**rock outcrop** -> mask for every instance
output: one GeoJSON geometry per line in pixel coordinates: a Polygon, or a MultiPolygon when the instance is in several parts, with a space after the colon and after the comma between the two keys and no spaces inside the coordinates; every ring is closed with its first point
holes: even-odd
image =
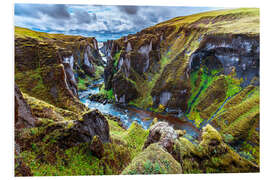
{"type": "Polygon", "coordinates": [[[20,90],[16,84],[15,85],[15,128],[18,129],[25,128],[34,127],[37,121],[37,119],[33,114],[29,106],[26,102],[20,90]]]}
{"type": "Polygon", "coordinates": [[[143,149],[147,148],[150,144],[157,143],[166,150],[170,153],[172,153],[174,144],[179,135],[178,134],[171,126],[169,126],[167,122],[158,122],[152,126],[151,127],[149,131],[149,135],[144,145],[143,149]]]}
{"type": "Polygon", "coordinates": [[[109,136],[109,126],[106,118],[96,109],[86,113],[82,116],[82,120],[77,123],[74,127],[79,133],[83,140],[83,141],[88,142],[90,142],[94,136],[99,136],[100,140],[103,142],[108,142],[110,141],[109,136]]]}
{"type": "MultiPolygon", "coordinates": [[[[40,150],[45,147],[44,151],[48,151],[48,155],[53,157],[56,150],[60,151],[73,147],[77,146],[84,143],[91,143],[96,145],[94,146],[100,145],[97,143],[106,143],[110,142],[109,128],[107,120],[98,110],[90,110],[82,115],[81,119],[75,120],[68,120],[46,123],[46,121],[39,125],[40,127],[33,129],[25,129],[17,133],[15,138],[22,152],[23,151],[28,150],[32,148],[32,143],[36,143],[40,150]],[[28,134],[28,131],[32,131],[37,132],[31,135],[28,134]],[[94,136],[98,136],[98,142],[96,142],[97,137],[94,141],[94,136]],[[54,150],[50,149],[54,147],[54,150]],[[42,144],[45,143],[46,145],[42,144]]],[[[50,161],[51,158],[45,158],[44,161],[50,161]]]]}
{"type": "Polygon", "coordinates": [[[97,42],[95,38],[88,38],[80,36],[74,36],[55,34],[50,34],[33,31],[23,28],[15,27],[15,81],[22,91],[32,96],[50,103],[59,107],[75,111],[78,109],[78,111],[84,110],[78,99],[78,86],[81,87],[92,77],[97,78],[96,76],[100,76],[104,65],[98,50],[97,42]],[[76,107],[72,109],[71,107],[76,107]]]}
{"type": "Polygon", "coordinates": [[[105,69],[105,88],[112,91],[119,102],[158,112],[168,113],[179,117],[184,115],[195,125],[200,129],[209,123],[219,130],[225,141],[238,150],[238,153],[259,165],[259,85],[260,49],[260,32],[259,9],[253,8],[249,9],[223,10],[214,13],[210,12],[176,18],[145,29],[140,32],[112,41],[105,42],[102,50],[110,59],[105,69]]]}
{"type": "MultiPolygon", "coordinates": [[[[139,107],[157,109],[161,103],[169,111],[176,111],[180,113],[192,113],[192,106],[198,100],[200,95],[199,90],[204,91],[208,86],[201,87],[199,84],[211,85],[210,79],[204,77],[210,77],[212,78],[221,75],[227,75],[231,73],[233,68],[235,73],[233,77],[238,80],[243,79],[239,86],[242,88],[247,86],[254,78],[258,80],[253,83],[258,85],[259,69],[259,18],[258,9],[239,9],[235,11],[229,10],[220,11],[216,14],[206,13],[202,13],[196,16],[178,17],[143,30],[133,35],[126,36],[114,41],[105,42],[102,50],[110,59],[105,69],[105,86],[106,90],[113,89],[115,96],[120,97],[126,97],[135,94],[124,102],[131,103],[139,107]],[[205,70],[199,83],[200,76],[193,76],[201,68],[205,70]],[[198,83],[198,90],[194,88],[192,82],[197,79],[198,83]],[[122,87],[125,91],[120,91],[114,87],[122,87]],[[211,75],[212,70],[218,72],[215,76],[211,75]],[[241,29],[236,25],[241,23],[241,29]],[[234,26],[230,26],[232,22],[234,26]],[[242,24],[243,21],[247,23],[242,24]]],[[[218,109],[213,105],[208,113],[212,113],[218,109]]],[[[225,100],[220,98],[219,103],[225,100]]],[[[219,98],[217,93],[214,98],[219,98]]]]}
{"type": "Polygon", "coordinates": [[[259,84],[259,57],[260,53],[259,34],[259,9],[245,9],[223,10],[176,18],[145,29],[135,34],[105,42],[101,50],[107,57],[106,68],[98,50],[98,45],[96,39],[79,36],[56,35],[38,32],[16,27],[15,32],[15,82],[19,86],[15,86],[15,170],[16,176],[48,175],[144,174],[259,172],[260,167],[259,84]],[[190,138],[188,131],[176,130],[166,122],[160,122],[155,118],[148,131],[134,121],[129,128],[123,127],[120,119],[86,107],[78,100],[78,91],[86,88],[92,80],[101,77],[104,69],[105,93],[89,97],[105,104],[110,96],[110,101],[119,104],[131,105],[161,113],[179,116],[194,124],[202,133],[198,139],[190,138]]]}

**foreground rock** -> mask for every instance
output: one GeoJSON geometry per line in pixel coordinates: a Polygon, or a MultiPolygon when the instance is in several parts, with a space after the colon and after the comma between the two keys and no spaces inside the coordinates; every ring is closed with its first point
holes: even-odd
{"type": "Polygon", "coordinates": [[[93,110],[84,114],[81,121],[77,121],[79,122],[73,128],[77,130],[84,141],[85,142],[90,142],[93,138],[95,136],[99,136],[100,140],[103,142],[109,142],[109,126],[107,120],[102,113],[101,113],[97,109],[93,110]]]}
{"type": "Polygon", "coordinates": [[[98,110],[94,110],[86,112],[82,115],[82,119],[73,121],[62,122],[58,122],[48,126],[46,133],[50,133],[52,135],[47,138],[49,138],[46,142],[50,142],[53,138],[57,146],[64,149],[76,146],[82,143],[91,142],[92,140],[95,136],[99,136],[100,141],[103,143],[108,142],[110,141],[109,132],[109,128],[107,120],[98,110]]]}
{"type": "Polygon", "coordinates": [[[242,157],[234,150],[224,142],[222,137],[217,130],[212,127],[211,125],[207,125],[207,126],[203,128],[202,139],[198,145],[192,143],[185,138],[181,137],[174,148],[174,151],[180,151],[181,161],[182,166],[185,173],[226,173],[233,172],[237,173],[242,172],[259,172],[259,167],[255,164],[243,157],[242,157]]]}
{"type": "Polygon", "coordinates": [[[149,135],[146,142],[145,143],[143,149],[147,148],[150,144],[157,143],[166,150],[170,153],[172,153],[175,140],[177,139],[179,135],[178,134],[174,129],[165,122],[158,122],[152,126],[151,127],[149,131],[149,135]]]}
{"type": "Polygon", "coordinates": [[[180,164],[166,151],[159,145],[157,143],[153,143],[155,144],[152,144],[148,147],[142,152],[134,158],[130,164],[125,168],[121,174],[178,174],[182,173],[182,168],[180,164]]]}
{"type": "Polygon", "coordinates": [[[44,123],[38,127],[34,129],[30,129],[24,128],[21,132],[17,133],[15,137],[16,141],[20,147],[21,151],[32,149],[33,143],[35,143],[43,157],[44,161],[53,162],[55,158],[56,154],[54,154],[58,151],[60,152],[66,149],[77,146],[83,143],[90,143],[96,135],[101,143],[105,143],[110,142],[109,128],[107,120],[98,110],[90,110],[82,115],[81,119],[77,120],[68,120],[51,122],[49,123],[43,120],[39,123],[44,123]]]}

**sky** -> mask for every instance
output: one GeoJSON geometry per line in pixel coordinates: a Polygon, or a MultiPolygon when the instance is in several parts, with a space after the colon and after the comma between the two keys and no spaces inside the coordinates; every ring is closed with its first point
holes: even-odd
{"type": "Polygon", "coordinates": [[[52,4],[15,4],[14,9],[15,16],[14,17],[15,25],[43,32],[54,33],[60,33],[73,35],[94,36],[99,41],[105,41],[109,39],[116,39],[129,34],[133,34],[145,28],[178,16],[182,16],[213,10],[220,9],[222,8],[206,7],[190,7],[144,6],[106,6],[98,5],[52,4]]]}

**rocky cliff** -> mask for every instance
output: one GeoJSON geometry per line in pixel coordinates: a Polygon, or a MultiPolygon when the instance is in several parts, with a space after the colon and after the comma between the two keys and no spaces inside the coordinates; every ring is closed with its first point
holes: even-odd
{"type": "Polygon", "coordinates": [[[64,155],[65,150],[70,148],[77,147],[81,144],[90,144],[95,147],[99,148],[103,148],[103,143],[110,143],[109,126],[106,117],[97,110],[91,110],[79,101],[78,96],[78,86],[88,83],[102,75],[103,68],[104,64],[98,51],[97,41],[93,38],[89,38],[78,36],[70,36],[58,34],[50,34],[33,31],[15,26],[15,172],[16,176],[26,176],[37,175],[28,161],[31,157],[30,153],[36,158],[30,161],[43,164],[54,164],[58,153],[64,155]]]}
{"type": "Polygon", "coordinates": [[[258,172],[260,164],[259,131],[259,57],[260,52],[259,35],[259,9],[234,9],[208,12],[184,17],[178,17],[143,30],[135,34],[105,42],[101,50],[107,57],[106,67],[99,54],[96,40],[92,38],[42,33],[18,27],[15,28],[15,106],[15,172],[17,176],[46,175],[81,175],[195,173],[248,172],[258,172]],[[131,105],[160,113],[173,115],[182,120],[191,121],[200,131],[198,140],[180,130],[176,130],[169,123],[153,121],[150,129],[145,130],[135,121],[125,130],[113,117],[88,108],[78,100],[78,90],[86,89],[86,85],[103,74],[104,67],[104,85],[101,91],[109,94],[119,104],[131,105]]]}
{"type": "Polygon", "coordinates": [[[193,74],[201,68],[206,69],[209,77],[212,71],[218,71],[220,75],[227,75],[234,71],[237,78],[243,80],[240,87],[245,87],[250,83],[252,79],[259,76],[259,11],[256,9],[239,9],[235,10],[227,10],[203,13],[184,17],[179,17],[143,30],[133,35],[130,35],[114,41],[107,41],[101,51],[108,56],[110,60],[105,69],[105,82],[107,90],[113,89],[116,100],[125,103],[135,104],[137,106],[146,108],[151,107],[156,108],[160,105],[186,113],[191,106],[189,102],[193,100],[191,96],[193,88],[192,83],[193,74]],[[122,90],[128,88],[132,93],[122,90]]]}
{"type": "Polygon", "coordinates": [[[219,130],[229,143],[243,155],[259,163],[259,63],[260,52],[259,35],[259,9],[246,9],[221,10],[203,13],[182,17],[178,17],[145,29],[140,32],[112,41],[106,41],[102,50],[108,57],[109,61],[105,69],[105,90],[112,90],[117,102],[131,105],[153,111],[172,114],[182,118],[187,119],[200,128],[210,123],[219,130]]]}
{"type": "Polygon", "coordinates": [[[91,79],[100,78],[102,73],[104,64],[98,51],[98,45],[95,38],[88,38],[80,36],[72,36],[57,34],[50,34],[33,31],[15,26],[15,81],[22,91],[30,95],[60,107],[76,111],[75,106],[81,110],[84,108],[77,98],[78,96],[78,89],[91,81],[91,79]]]}

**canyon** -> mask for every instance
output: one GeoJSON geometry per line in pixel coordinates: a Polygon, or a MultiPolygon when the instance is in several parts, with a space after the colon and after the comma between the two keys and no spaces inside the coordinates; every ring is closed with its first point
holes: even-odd
{"type": "Polygon", "coordinates": [[[253,8],[234,9],[211,11],[172,19],[147,28],[119,39],[99,42],[93,37],[89,37],[43,33],[15,26],[15,172],[15,176],[66,175],[145,174],[218,173],[231,172],[260,172],[260,113],[259,109],[260,85],[259,77],[260,55],[260,38],[259,9],[253,8]]]}

